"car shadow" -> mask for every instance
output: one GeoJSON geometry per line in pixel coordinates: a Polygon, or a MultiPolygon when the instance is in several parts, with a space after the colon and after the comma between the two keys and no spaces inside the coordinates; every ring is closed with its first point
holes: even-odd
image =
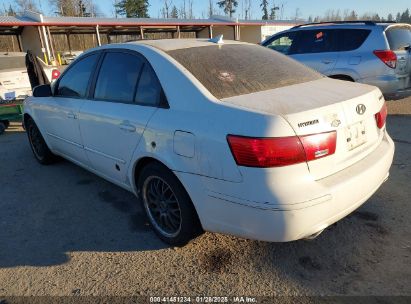
{"type": "Polygon", "coordinates": [[[36,162],[26,141],[24,133],[0,137],[0,190],[0,267],[29,266],[45,266],[66,263],[70,258],[70,252],[77,251],[114,252],[157,250],[167,248],[153,233],[138,200],[133,194],[110,183],[69,162],[62,160],[52,166],[42,166],[36,162]]]}

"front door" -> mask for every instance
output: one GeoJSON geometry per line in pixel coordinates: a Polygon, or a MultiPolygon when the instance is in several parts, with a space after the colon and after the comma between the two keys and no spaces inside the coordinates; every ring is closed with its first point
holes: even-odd
{"type": "Polygon", "coordinates": [[[49,98],[38,110],[37,116],[39,115],[46,133],[48,142],[52,149],[75,161],[79,162],[85,165],[89,165],[84,150],[78,122],[79,112],[87,97],[87,92],[90,78],[98,60],[99,54],[91,54],[78,61],[68,68],[68,69],[62,76],[57,84],[54,96],[49,98]]]}

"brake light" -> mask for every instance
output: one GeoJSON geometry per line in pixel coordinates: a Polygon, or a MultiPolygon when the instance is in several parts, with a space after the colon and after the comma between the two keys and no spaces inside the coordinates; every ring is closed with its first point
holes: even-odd
{"type": "Polygon", "coordinates": [[[229,135],[227,137],[228,142],[236,163],[241,166],[266,168],[269,167],[278,167],[296,164],[310,161],[334,154],[336,149],[336,131],[331,132],[301,136],[284,137],[274,138],[257,138],[229,135]]]}
{"type": "Polygon", "coordinates": [[[52,72],[52,80],[54,80],[58,79],[61,74],[59,70],[55,69],[53,69],[52,72]]]}
{"type": "Polygon", "coordinates": [[[376,113],[375,116],[376,122],[379,129],[383,128],[386,122],[387,114],[387,107],[385,102],[380,111],[381,112],[376,113]]]}
{"type": "Polygon", "coordinates": [[[395,53],[391,50],[375,50],[373,53],[382,61],[388,66],[391,68],[395,69],[396,67],[397,61],[397,57],[395,53]]]}

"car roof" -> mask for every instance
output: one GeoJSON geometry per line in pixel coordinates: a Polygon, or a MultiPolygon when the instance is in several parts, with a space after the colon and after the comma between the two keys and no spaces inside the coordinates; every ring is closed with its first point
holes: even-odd
{"type": "MultiPolygon", "coordinates": [[[[137,41],[129,42],[130,44],[141,45],[146,45],[151,46],[166,52],[169,51],[181,49],[200,47],[216,45],[216,43],[211,41],[208,39],[161,39],[157,40],[141,40],[137,41]]],[[[229,40],[224,40],[224,44],[228,45],[239,44],[250,44],[244,42],[229,40]]]]}
{"type": "Polygon", "coordinates": [[[382,22],[370,21],[364,20],[366,21],[334,21],[324,22],[312,23],[302,24],[294,27],[289,30],[311,30],[328,28],[337,29],[377,29],[381,29],[385,30],[387,27],[408,26],[408,24],[392,22],[382,22]]]}

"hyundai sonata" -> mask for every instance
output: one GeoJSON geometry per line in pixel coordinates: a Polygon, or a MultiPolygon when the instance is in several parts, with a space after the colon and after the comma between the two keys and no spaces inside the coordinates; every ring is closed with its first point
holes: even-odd
{"type": "Polygon", "coordinates": [[[42,164],[51,164],[59,155],[112,182],[138,196],[154,230],[163,241],[176,245],[183,245],[205,230],[265,241],[282,242],[313,237],[363,204],[387,178],[394,154],[394,145],[385,128],[387,110],[381,91],[376,87],[330,79],[283,55],[260,46],[239,42],[175,39],[106,45],[83,53],[69,66],[54,84],[37,87],[25,103],[24,123],[35,158],[42,164]]]}

